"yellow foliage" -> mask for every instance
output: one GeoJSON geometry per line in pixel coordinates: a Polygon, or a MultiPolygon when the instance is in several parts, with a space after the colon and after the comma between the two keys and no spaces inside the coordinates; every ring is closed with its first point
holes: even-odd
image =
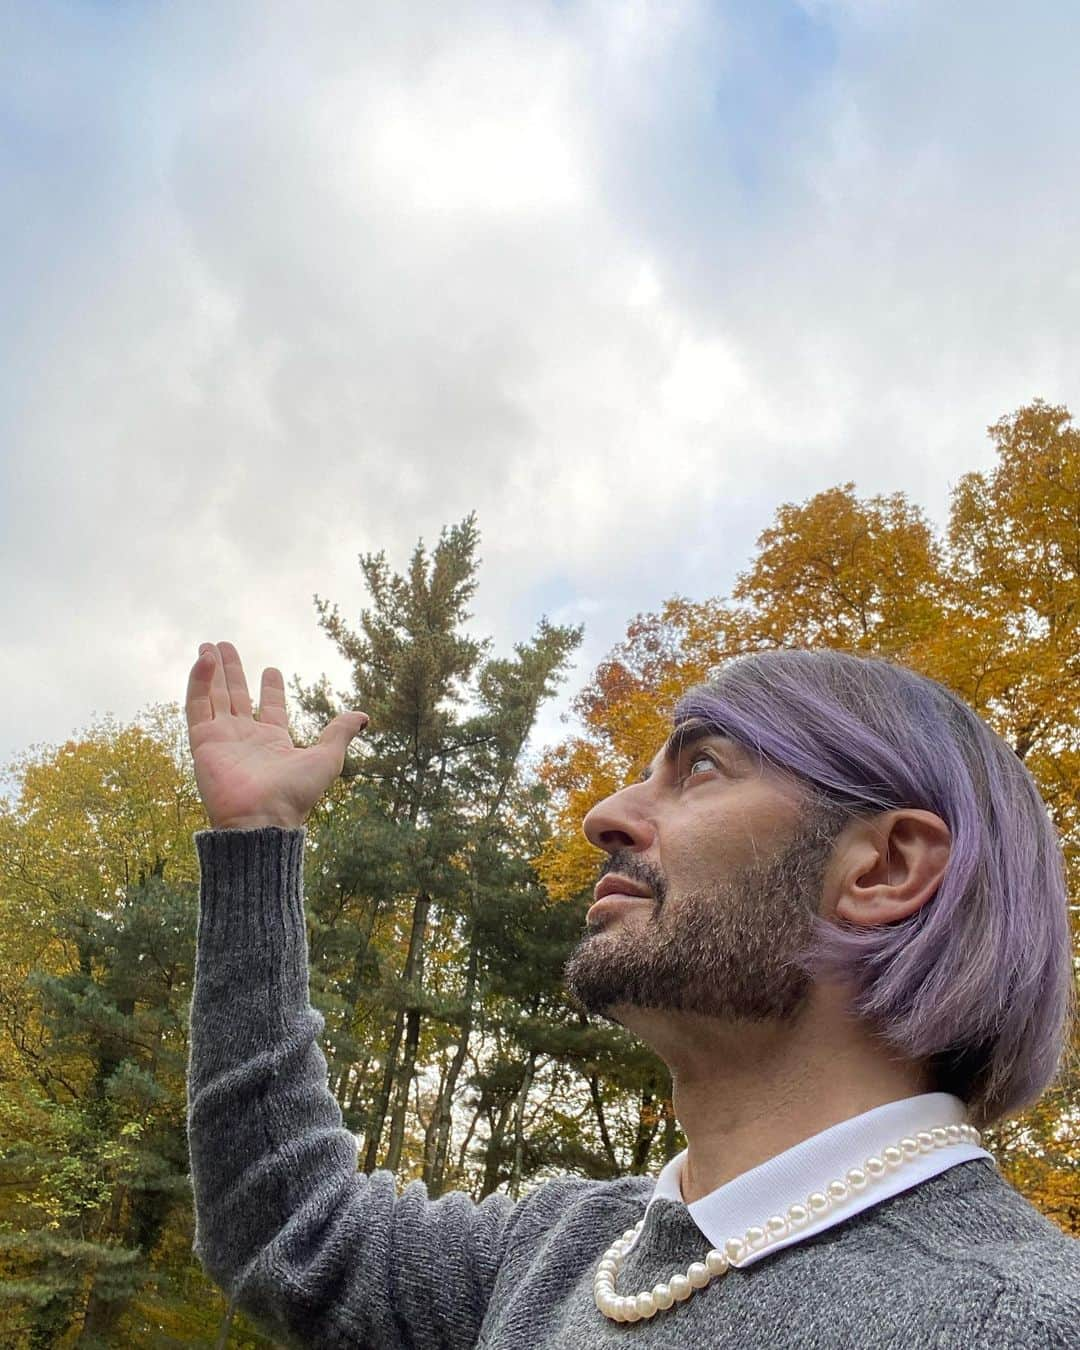
{"type": "MultiPolygon", "coordinates": [[[[765,647],[828,647],[888,657],[935,678],[969,703],[1023,758],[1039,787],[1062,840],[1074,896],[1080,892],[1080,438],[1066,410],[1036,402],[989,428],[999,454],[993,471],[963,476],[954,491],[947,537],[939,540],[921,511],[900,492],[860,501],[851,482],[779,508],[773,524],[760,534],[756,556],[733,588],[733,601],[671,599],[658,614],[639,615],[574,705],[585,731],[548,751],[540,772],[552,795],[553,833],[534,865],[555,899],[575,898],[594,883],[605,855],[585,840],[580,823],[591,806],[636,778],[669,733],[677,699],[738,655],[765,647]]],[[[1080,1232],[1080,1093],[1074,1052],[1058,1087],[993,1138],[1002,1168],[1033,1201],[1070,1232],[1080,1232]]],[[[1080,955],[1080,906],[1072,904],[1072,922],[1080,955]]]]}

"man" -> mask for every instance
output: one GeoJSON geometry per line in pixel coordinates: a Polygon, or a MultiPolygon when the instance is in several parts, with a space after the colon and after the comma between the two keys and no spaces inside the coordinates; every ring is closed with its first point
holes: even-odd
{"type": "Polygon", "coordinates": [[[777,651],[740,659],[679,703],[672,735],[641,778],[589,811],[584,832],[606,856],[585,936],[566,966],[567,987],[584,1008],[629,1027],[668,1063],[688,1148],[654,1180],[558,1178],[516,1203],[497,1193],[477,1204],[458,1192],[431,1202],[418,1181],[397,1195],[391,1173],[358,1174],[355,1145],[327,1088],[318,1014],[309,1007],[302,888],[303,819],[342,767],[347,742],[367,724],[365,713],[343,713],[310,749],[291,747],[280,672],[265,670],[257,723],[234,646],[206,646],[188,678],[187,714],[196,775],[212,827],[195,835],[202,873],[196,983],[192,1005],[189,1122],[199,1258],[236,1302],[293,1345],[516,1349],[641,1346],[1080,1346],[1079,1248],[1002,1179],[977,1130],[1038,1098],[1057,1073],[1072,1016],[1073,978],[1061,849],[1030,775],[1002,740],[944,688],[893,663],[832,652],[777,651]]]}

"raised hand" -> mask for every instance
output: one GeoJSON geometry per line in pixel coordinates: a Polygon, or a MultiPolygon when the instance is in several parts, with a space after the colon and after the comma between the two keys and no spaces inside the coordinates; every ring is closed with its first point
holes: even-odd
{"type": "Polygon", "coordinates": [[[187,725],[199,792],[214,830],[272,825],[295,829],[303,824],[315,803],[341,772],[347,745],[370,721],[364,712],[343,713],[328,724],[315,746],[294,747],[289,733],[283,679],[276,667],[263,669],[258,722],[254,719],[243,668],[235,645],[222,642],[204,645],[189,675],[186,700],[187,725]]]}

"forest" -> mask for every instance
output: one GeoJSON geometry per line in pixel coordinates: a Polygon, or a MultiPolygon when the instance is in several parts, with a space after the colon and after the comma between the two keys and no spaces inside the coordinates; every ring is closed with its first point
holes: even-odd
{"type": "MultiPolygon", "coordinates": [[[[536,617],[530,638],[501,655],[471,629],[470,603],[483,579],[476,516],[446,525],[432,547],[419,541],[399,572],[383,552],[363,554],[357,595],[341,605],[316,597],[316,621],[352,671],[348,689],[291,679],[294,743],[309,746],[338,712],[365,709],[372,723],[350,746],[342,773],[308,819],[304,876],[313,1004],[322,1012],[330,1088],[359,1144],[360,1166],[480,1198],[498,1189],[516,1197],[561,1171],[600,1179],[655,1172],[684,1146],[665,1065],[619,1027],[586,1018],[561,984],[604,858],[579,829],[588,807],[638,776],[667,736],[676,698],[740,654],[772,647],[826,647],[893,658],[949,686],[1001,735],[1034,776],[1062,842],[1069,871],[1074,950],[1080,968],[1080,437],[1067,408],[1035,400],[990,426],[993,464],[956,482],[943,531],[902,491],[862,498],[851,481],[778,508],[727,596],[669,597],[657,611],[629,617],[623,638],[573,695],[574,723],[563,740],[538,752],[529,746],[539,711],[565,683],[584,630],[536,617]]],[[[106,717],[58,746],[28,748],[7,768],[13,798],[0,801],[0,1344],[15,1347],[262,1347],[274,1344],[227,1304],[192,1255],[194,1220],[187,1164],[185,1085],[199,880],[193,833],[205,828],[180,703],[148,705],[130,725],[106,717]]],[[[1036,1104],[986,1133],[1006,1178],[1064,1231],[1080,1235],[1080,1047],[1075,1036],[1057,1082],[1036,1104]]]]}

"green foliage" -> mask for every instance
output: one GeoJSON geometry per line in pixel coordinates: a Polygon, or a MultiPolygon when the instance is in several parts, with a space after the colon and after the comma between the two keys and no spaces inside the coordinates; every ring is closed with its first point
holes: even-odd
{"type": "MultiPolygon", "coordinates": [[[[372,606],[362,611],[357,633],[319,601],[321,623],[353,666],[352,688],[334,700],[324,683],[296,693],[312,739],[339,710],[361,708],[371,715],[370,727],[342,773],[349,795],[332,795],[311,823],[311,868],[306,881],[312,925],[312,991],[327,1020],[326,1046],[333,1085],[348,1123],[364,1137],[363,1166],[412,1167],[435,1194],[444,1187],[451,1160],[455,1100],[486,1020],[497,1012],[488,986],[508,960],[514,966],[513,1002],[552,995],[530,978],[550,971],[523,960],[528,933],[546,909],[528,860],[547,824],[523,776],[525,746],[540,706],[554,691],[582,630],[540,622],[532,641],[515,645],[513,659],[488,657],[489,644],[466,634],[467,604],[475,590],[477,532],[472,515],[442,535],[430,556],[419,543],[405,575],[393,574],[382,553],[360,558],[372,606]],[[411,1120],[410,1093],[422,1065],[437,1060],[440,1070],[425,1123],[411,1120]],[[410,1137],[421,1156],[408,1161],[410,1137]]],[[[526,1075],[526,1060],[518,1061],[518,1087],[526,1075]]],[[[502,1173],[485,1170],[486,1186],[502,1173]]]]}
{"type": "MultiPolygon", "coordinates": [[[[578,822],[592,803],[634,779],[666,734],[676,697],[744,652],[781,646],[830,647],[893,658],[953,688],[1003,737],[1029,768],[1055,822],[1067,861],[1074,898],[1080,891],[1080,438],[1067,410],[1036,401],[988,429],[999,454],[993,470],[963,476],[954,490],[947,535],[937,538],[920,510],[899,493],[859,500],[853,482],[821,492],[802,504],[784,503],[758,541],[758,552],[727,597],[693,603],[676,596],[657,614],[640,616],[576,701],[585,732],[553,749],[540,768],[551,795],[555,826],[536,863],[550,894],[572,900],[596,877],[596,851],[583,845],[578,822]]],[[[1077,1027],[1056,1088],[1015,1121],[989,1134],[1002,1169],[1033,1202],[1070,1232],[1080,1232],[1075,1178],[1080,1168],[1080,1031],[1077,1027]]],[[[1074,899],[1071,912],[1080,967],[1080,907],[1074,899]]]]}
{"type": "MultiPolygon", "coordinates": [[[[659,1059],[617,1026],[592,1024],[570,1004],[561,979],[602,860],[579,832],[583,812],[656,752],[674,697],[733,653],[779,642],[822,643],[893,654],[953,686],[1009,737],[1043,787],[1075,871],[1079,855],[1080,747],[1076,717],[1080,611],[1080,440],[1064,410],[1035,404],[994,426],[998,469],[961,479],[946,540],[899,494],[859,502],[850,483],[781,509],[731,600],[670,600],[660,615],[640,615],[576,702],[586,730],[534,764],[526,747],[540,707],[555,692],[582,633],[540,619],[532,637],[501,658],[467,629],[479,571],[474,517],[444,531],[430,553],[419,543],[401,575],[377,552],[359,560],[370,602],[354,630],[316,596],[320,624],[351,665],[349,689],[295,685],[299,744],[311,743],[339,710],[364,708],[372,721],[308,823],[305,875],[313,1002],[325,1013],[330,1085],[361,1145],[361,1163],[424,1179],[430,1191],[520,1192],[566,1169],[599,1178],[654,1170],[686,1144],[671,1111],[671,1084],[659,1059]]],[[[166,1347],[222,1343],[254,1350],[272,1344],[227,1304],[196,1262],[187,1158],[185,1078],[198,879],[192,832],[205,827],[178,707],[169,705],[124,728],[109,721],[12,766],[19,800],[0,806],[0,1343],[17,1347],[89,1346],[166,1347]]],[[[1071,1231],[1077,1231],[1075,1124],[1080,1107],[1074,1074],[993,1141],[1013,1182],[1071,1231]]]]}

